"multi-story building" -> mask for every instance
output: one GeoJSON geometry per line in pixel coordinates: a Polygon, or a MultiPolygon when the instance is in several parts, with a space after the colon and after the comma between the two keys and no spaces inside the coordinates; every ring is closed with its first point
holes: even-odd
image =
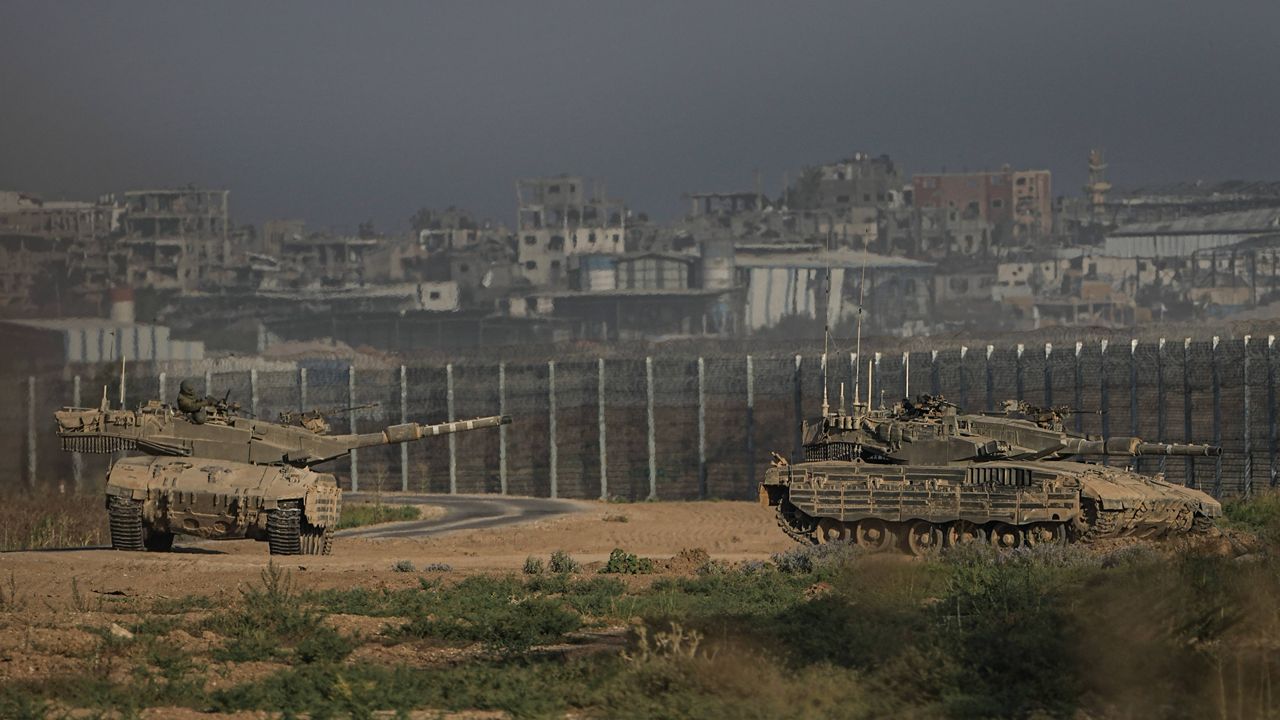
{"type": "Polygon", "coordinates": [[[168,190],[133,191],[124,193],[124,236],[112,252],[112,271],[118,282],[126,286],[186,291],[222,282],[230,264],[229,219],[228,190],[204,190],[188,187],[168,190]]]}
{"type": "Polygon", "coordinates": [[[1051,173],[1046,170],[1015,171],[1006,166],[999,171],[968,173],[931,173],[914,175],[912,182],[913,203],[916,207],[946,209],[949,221],[976,220],[996,228],[1007,226],[1015,238],[1042,237],[1052,230],[1051,173]]]}
{"type": "Polygon", "coordinates": [[[821,178],[818,188],[819,198],[818,207],[825,210],[844,210],[857,207],[891,207],[901,203],[903,182],[900,171],[888,155],[872,157],[864,153],[857,153],[851,157],[834,163],[823,165],[818,168],[821,178]]]}
{"type": "Polygon", "coordinates": [[[518,219],[517,224],[517,261],[524,276],[533,286],[543,287],[563,284],[567,278],[566,259],[572,255],[620,255],[626,250],[626,205],[620,200],[606,198],[600,189],[586,186],[590,179],[579,176],[560,175],[556,177],[521,180],[517,182],[518,219]]]}

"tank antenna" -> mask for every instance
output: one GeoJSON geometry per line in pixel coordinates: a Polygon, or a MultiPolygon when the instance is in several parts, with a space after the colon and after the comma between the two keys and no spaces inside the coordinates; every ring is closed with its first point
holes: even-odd
{"type": "Polygon", "coordinates": [[[841,381],[839,388],[839,414],[843,416],[846,412],[845,393],[845,383],[841,381]]]}
{"type": "Polygon", "coordinates": [[[122,350],[119,389],[119,400],[121,409],[125,408],[126,367],[126,359],[122,350]]]}
{"type": "Polygon", "coordinates": [[[874,397],[873,394],[873,361],[869,359],[867,363],[868,365],[868,377],[867,388],[868,408],[869,410],[874,397]]]}
{"type": "Polygon", "coordinates": [[[825,250],[826,272],[824,287],[825,296],[824,309],[824,347],[822,357],[822,417],[828,417],[830,408],[829,403],[827,365],[830,337],[830,324],[831,282],[832,276],[830,250],[832,228],[828,228],[825,250]]]}
{"type": "MultiPolygon", "coordinates": [[[[863,255],[861,267],[861,275],[859,285],[859,298],[856,322],[856,330],[855,353],[856,357],[861,358],[861,340],[865,297],[866,271],[868,260],[868,242],[863,236],[863,255]]],[[[860,364],[855,367],[855,407],[860,403],[857,394],[861,379],[856,375],[860,373],[860,364]]],[[[870,376],[869,374],[868,389],[868,409],[872,401],[870,376]]]]}

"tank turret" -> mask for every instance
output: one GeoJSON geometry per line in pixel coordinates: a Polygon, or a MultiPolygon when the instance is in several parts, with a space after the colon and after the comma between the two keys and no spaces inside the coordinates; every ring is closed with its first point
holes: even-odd
{"type": "Polygon", "coordinates": [[[314,466],[348,456],[355,449],[410,442],[437,436],[501,426],[512,421],[507,415],[431,424],[401,423],[374,432],[331,435],[321,413],[300,413],[276,423],[240,415],[237,405],[224,399],[187,414],[154,399],[135,410],[111,409],[105,399],[99,408],[65,408],[55,413],[58,433],[65,451],[92,453],[138,452],[146,456],[121,459],[108,472],[106,490],[112,546],[124,550],[169,550],[176,533],[210,539],[250,538],[268,542],[272,554],[329,554],[340,512],[341,493],[334,475],[312,470],[314,466]]]}
{"type": "Polygon", "coordinates": [[[1220,502],[1200,491],[1170,484],[1162,478],[1090,461],[1103,457],[1186,456],[1211,457],[1221,455],[1221,448],[1208,445],[1148,442],[1136,437],[1101,438],[1067,432],[1063,418],[1075,411],[1065,408],[1041,408],[1013,400],[996,413],[969,414],[939,397],[924,396],[889,408],[873,409],[857,404],[851,413],[833,412],[803,423],[804,457],[773,464],[761,484],[761,502],[777,508],[779,524],[792,537],[805,543],[847,539],[872,548],[884,548],[900,540],[917,555],[950,544],[980,539],[1001,547],[1129,534],[1152,535],[1206,530],[1221,511],[1220,502]]]}
{"type": "Polygon", "coordinates": [[[340,458],[358,448],[414,441],[429,437],[494,427],[512,422],[509,416],[491,416],[468,420],[425,425],[410,423],[389,426],[378,432],[336,435],[321,434],[301,424],[287,425],[241,416],[229,411],[209,412],[201,422],[162,403],[153,401],[135,410],[114,410],[107,408],[65,408],[55,413],[63,451],[103,453],[134,451],[156,456],[197,457],[255,464],[286,464],[298,467],[308,467],[340,458]]]}

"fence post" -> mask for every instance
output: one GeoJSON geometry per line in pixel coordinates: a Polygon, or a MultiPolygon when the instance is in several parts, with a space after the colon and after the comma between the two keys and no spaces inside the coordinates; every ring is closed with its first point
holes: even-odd
{"type": "Polygon", "coordinates": [[[646,357],[645,361],[646,375],[647,429],[647,436],[649,492],[648,499],[657,500],[656,436],[654,398],[653,357],[646,357]]]}
{"type": "MultiPolygon", "coordinates": [[[[504,495],[508,494],[507,447],[507,425],[499,425],[499,470],[500,494],[504,495]]],[[[505,362],[499,362],[498,370],[499,415],[507,415],[505,362]]]]}
{"type": "Polygon", "coordinates": [[[960,406],[967,411],[968,403],[968,384],[966,380],[967,376],[965,369],[965,359],[967,355],[968,348],[965,346],[961,346],[959,354],[959,364],[958,373],[960,401],[960,406]]]}
{"type": "MultiPolygon", "coordinates": [[[[883,384],[881,369],[881,360],[882,356],[880,352],[875,352],[873,358],[873,371],[871,375],[867,401],[869,410],[875,406],[872,396],[876,389],[881,388],[883,384]]],[[[880,393],[883,399],[883,389],[880,393]]]]}
{"type": "Polygon", "coordinates": [[[606,368],[604,358],[598,358],[598,436],[600,479],[600,500],[608,500],[608,475],[606,429],[606,368]]]}
{"type": "Polygon", "coordinates": [[[1267,353],[1267,375],[1269,462],[1269,486],[1274,488],[1277,483],[1277,415],[1275,385],[1275,369],[1274,354],[1275,336],[1271,334],[1268,338],[1267,353]]]}
{"type": "MultiPolygon", "coordinates": [[[[1211,344],[1210,362],[1211,366],[1213,429],[1213,445],[1221,447],[1221,388],[1218,358],[1219,336],[1213,336],[1211,344]]],[[[1214,497],[1221,497],[1222,491],[1222,471],[1221,454],[1215,458],[1214,469],[1214,497]]]]}
{"type": "MultiPolygon", "coordinates": [[[[399,365],[399,372],[400,423],[407,423],[407,370],[405,365],[399,365]]],[[[401,491],[406,493],[409,489],[409,452],[408,443],[400,443],[400,459],[401,491]]]]}
{"type": "Polygon", "coordinates": [[[252,417],[257,417],[258,411],[258,373],[257,368],[250,368],[250,413],[252,417]]]}
{"type": "MultiPolygon", "coordinates": [[[[1129,409],[1130,413],[1130,436],[1139,436],[1138,405],[1138,377],[1136,361],[1136,351],[1139,341],[1131,338],[1130,347],[1130,371],[1129,375],[1130,393],[1129,409]]],[[[1142,457],[1133,458],[1133,467],[1140,472],[1142,468],[1142,457]]]]}
{"type": "Polygon", "coordinates": [[[304,367],[299,369],[299,411],[302,412],[306,411],[308,402],[307,373],[307,368],[304,367]]]}
{"type": "Polygon", "coordinates": [[[158,399],[163,403],[167,393],[167,372],[161,371],[158,375],[158,399]]]}
{"type": "MultiPolygon", "coordinates": [[[[1100,404],[1101,432],[1104,442],[1111,437],[1109,412],[1110,408],[1109,379],[1107,371],[1106,353],[1110,342],[1104,338],[1100,343],[1100,373],[1099,377],[1100,393],[1100,404]]],[[[1103,456],[1103,464],[1110,465],[1109,457],[1103,456]]]]}
{"type": "MultiPolygon", "coordinates": [[[[74,486],[77,491],[82,489],[83,460],[80,452],[73,452],[71,457],[73,480],[74,486]]],[[[81,378],[78,374],[73,377],[73,390],[72,407],[81,407],[81,378]]]]}
{"type": "Polygon", "coordinates": [[[746,436],[745,440],[746,464],[748,487],[754,483],[755,474],[754,465],[755,456],[754,437],[754,382],[753,359],[751,355],[746,355],[746,407],[745,430],[746,436]]]}
{"type": "Polygon", "coordinates": [[[935,397],[941,395],[941,387],[939,371],[937,359],[939,354],[938,350],[931,350],[930,355],[931,366],[930,371],[931,394],[935,397]]]}
{"type": "Polygon", "coordinates": [[[706,499],[708,495],[708,480],[706,450],[706,424],[705,401],[705,363],[703,357],[698,357],[697,361],[698,399],[698,442],[699,464],[699,499],[706,499]]]}
{"type": "MultiPolygon", "coordinates": [[[[1157,415],[1157,442],[1166,442],[1166,393],[1164,381],[1164,369],[1163,358],[1166,339],[1162,337],[1158,341],[1156,361],[1157,415]]],[[[1165,472],[1167,456],[1161,455],[1158,462],[1158,471],[1162,476],[1165,472]]]]}
{"type": "Polygon", "coordinates": [[[1252,420],[1250,382],[1250,364],[1249,349],[1251,336],[1246,334],[1243,338],[1244,355],[1242,364],[1243,374],[1243,394],[1244,438],[1243,493],[1246,498],[1252,495],[1252,473],[1253,469],[1252,454],[1252,420]]]}
{"type": "Polygon", "coordinates": [[[37,458],[36,411],[35,407],[36,397],[36,379],[34,375],[27,377],[27,475],[29,488],[34,489],[37,481],[37,458]]]}
{"type": "Polygon", "coordinates": [[[910,351],[903,351],[902,356],[903,398],[910,399],[910,351]]]}
{"type": "Polygon", "coordinates": [[[549,424],[549,497],[554,498],[558,497],[558,477],[557,473],[558,459],[556,416],[555,361],[548,361],[548,392],[549,424]]]}
{"type": "Polygon", "coordinates": [[[1023,357],[1025,348],[1023,343],[1016,344],[1015,363],[1015,381],[1016,399],[1020,401],[1024,400],[1024,376],[1023,357]]]}
{"type": "MultiPolygon", "coordinates": [[[[1074,360],[1074,405],[1077,410],[1083,410],[1083,371],[1081,358],[1083,347],[1083,342],[1077,341],[1075,345],[1074,360]]],[[[1078,411],[1075,415],[1075,431],[1079,434],[1083,434],[1083,413],[1078,411]]]]}
{"type": "Polygon", "coordinates": [[[803,442],[801,424],[803,420],[802,391],[802,355],[796,354],[793,375],[793,458],[803,458],[803,442]]]}
{"type": "MultiPolygon", "coordinates": [[[[350,464],[351,492],[358,492],[359,487],[358,468],[358,451],[353,449],[350,453],[350,464]]],[[[354,365],[348,365],[348,406],[353,408],[356,404],[356,388],[355,369],[354,365]]],[[[349,431],[354,434],[357,432],[357,412],[353,410],[348,413],[348,419],[349,431]]]]}
{"type": "Polygon", "coordinates": [[[994,380],[991,360],[994,350],[994,345],[987,345],[985,358],[986,392],[986,411],[994,411],[994,380]]]}
{"type": "MultiPolygon", "coordinates": [[[[449,482],[450,494],[457,494],[457,470],[456,449],[457,435],[452,433],[448,435],[449,467],[449,482]]],[[[446,363],[446,398],[448,421],[453,423],[456,419],[455,412],[454,375],[452,363],[446,363]]]]}
{"type": "Polygon", "coordinates": [[[208,369],[204,373],[205,395],[213,395],[212,382],[212,371],[208,369]]]}
{"type": "MultiPolygon", "coordinates": [[[[1190,352],[1191,338],[1187,337],[1184,341],[1183,350],[1183,380],[1184,442],[1192,443],[1192,412],[1191,407],[1192,395],[1190,367],[1190,352]]],[[[1189,456],[1185,459],[1186,465],[1186,476],[1183,483],[1190,487],[1196,487],[1194,458],[1189,456]]]]}
{"type": "Polygon", "coordinates": [[[1049,407],[1052,407],[1053,403],[1052,366],[1051,358],[1053,347],[1051,343],[1045,343],[1044,350],[1044,371],[1043,375],[1044,389],[1044,404],[1049,407]]]}

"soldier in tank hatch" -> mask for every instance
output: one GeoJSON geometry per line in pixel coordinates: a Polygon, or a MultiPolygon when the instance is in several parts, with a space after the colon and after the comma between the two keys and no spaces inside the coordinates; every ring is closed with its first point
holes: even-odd
{"type": "Polygon", "coordinates": [[[207,419],[207,408],[216,407],[217,400],[209,396],[199,397],[195,392],[193,383],[189,380],[183,380],[180,384],[180,389],[177,399],[177,406],[179,411],[186,414],[195,424],[203,424],[207,419]]]}

